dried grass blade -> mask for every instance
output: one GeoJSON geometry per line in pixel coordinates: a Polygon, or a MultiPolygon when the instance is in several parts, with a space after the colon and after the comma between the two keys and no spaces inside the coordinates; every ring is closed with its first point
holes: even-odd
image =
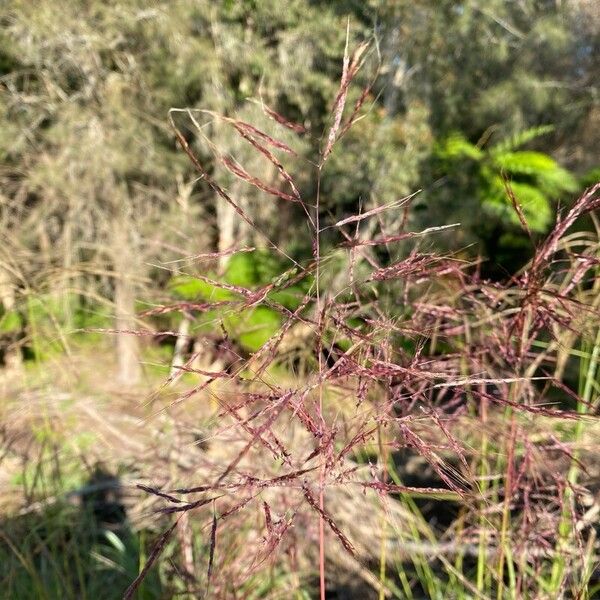
{"type": "Polygon", "coordinates": [[[207,597],[209,589],[213,570],[214,558],[216,544],[217,524],[218,522],[215,508],[213,503],[213,515],[211,528],[210,541],[209,556],[207,572],[207,597]]]}
{"type": "Polygon", "coordinates": [[[416,487],[393,484],[376,481],[372,482],[360,483],[361,486],[382,492],[391,493],[399,493],[411,495],[420,495],[434,498],[438,498],[442,500],[453,499],[459,500],[462,496],[457,492],[450,489],[430,487],[416,487]]]}
{"type": "Polygon", "coordinates": [[[278,123],[287,128],[299,134],[306,133],[307,129],[303,125],[290,121],[280,114],[261,102],[262,107],[264,112],[271,118],[278,123]]]}
{"type": "Polygon", "coordinates": [[[263,501],[263,508],[265,515],[265,525],[267,529],[268,534],[272,536],[273,530],[273,524],[272,517],[269,505],[266,501],[263,501]]]}
{"type": "Polygon", "coordinates": [[[244,169],[236,162],[226,157],[222,156],[220,159],[224,166],[232,173],[239,178],[258,189],[276,197],[292,202],[297,202],[299,201],[297,197],[287,194],[277,189],[266,184],[258,178],[253,176],[244,169]]]}
{"type": "Polygon", "coordinates": [[[217,481],[217,485],[221,483],[226,476],[231,472],[249,451],[257,440],[260,439],[263,434],[271,428],[273,424],[287,404],[294,393],[292,390],[282,396],[277,404],[272,409],[272,413],[266,421],[262,424],[260,428],[256,429],[253,436],[237,456],[227,467],[217,481]]]}
{"type": "Polygon", "coordinates": [[[350,541],[338,527],[330,515],[320,507],[317,501],[309,489],[305,486],[303,486],[304,495],[308,503],[314,511],[315,510],[328,525],[340,541],[342,545],[349,554],[355,558],[357,557],[356,549],[350,541]]]}
{"type": "Polygon", "coordinates": [[[169,514],[179,512],[185,512],[199,508],[215,500],[222,496],[200,499],[200,500],[182,505],[183,506],[168,507],[158,510],[157,512],[165,514],[169,514]]]}
{"type": "Polygon", "coordinates": [[[144,566],[136,578],[126,590],[123,596],[123,600],[129,600],[132,598],[153,565],[159,557],[178,524],[177,520],[170,528],[163,533],[155,544],[144,566]]]}
{"type": "Polygon", "coordinates": [[[165,265],[180,263],[189,261],[206,260],[213,260],[233,255],[239,253],[253,252],[257,249],[254,247],[242,247],[240,248],[232,248],[219,252],[203,253],[174,260],[161,262],[160,264],[165,265]]]}
{"type": "Polygon", "coordinates": [[[296,152],[286,144],[276,139],[250,124],[241,120],[227,119],[235,127],[246,131],[249,135],[254,136],[259,138],[268,144],[286,153],[296,156],[296,152]]]}
{"type": "Polygon", "coordinates": [[[292,177],[273,153],[260,143],[242,127],[236,123],[234,127],[242,137],[268,159],[276,168],[282,177],[290,186],[294,195],[298,201],[301,201],[301,197],[292,177]]]}
{"type": "Polygon", "coordinates": [[[380,238],[365,240],[348,240],[340,244],[341,247],[354,247],[383,245],[404,240],[423,236],[458,227],[461,223],[455,223],[443,226],[430,227],[418,232],[408,232],[400,234],[387,236],[380,238]]]}
{"type": "Polygon", "coordinates": [[[422,190],[418,190],[410,195],[389,204],[379,206],[363,213],[346,218],[335,223],[334,227],[340,227],[347,224],[359,222],[365,219],[391,209],[402,207],[415,197],[422,190]]]}
{"type": "Polygon", "coordinates": [[[245,222],[264,239],[268,242],[269,246],[292,262],[297,267],[301,267],[294,259],[285,252],[266,235],[262,231],[254,222],[232,199],[218,184],[209,177],[206,171],[191,149],[188,142],[175,124],[171,111],[169,114],[169,119],[171,126],[180,145],[202,177],[216,194],[226,201],[245,222]]]}
{"type": "Polygon", "coordinates": [[[331,152],[339,131],[348,93],[349,86],[356,75],[361,65],[361,58],[369,44],[365,42],[359,45],[354,52],[350,59],[348,55],[348,37],[347,39],[343,63],[343,71],[339,89],[335,99],[332,112],[333,116],[333,122],[329,131],[326,144],[322,154],[322,163],[325,161],[331,152]]]}
{"type": "Polygon", "coordinates": [[[502,178],[506,192],[508,196],[522,226],[528,235],[531,240],[532,237],[531,232],[521,205],[515,195],[509,180],[505,173],[502,173],[502,178]]]}
{"type": "Polygon", "coordinates": [[[141,484],[137,484],[136,487],[150,494],[158,496],[167,500],[174,503],[182,503],[183,501],[159,490],[155,488],[141,484]]]}

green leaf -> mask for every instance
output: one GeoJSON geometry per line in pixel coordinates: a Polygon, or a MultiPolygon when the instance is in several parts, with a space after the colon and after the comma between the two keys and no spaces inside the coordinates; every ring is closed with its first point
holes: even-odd
{"type": "Polygon", "coordinates": [[[301,304],[307,292],[299,285],[296,285],[282,290],[272,292],[268,295],[269,299],[279,304],[292,311],[296,310],[301,304]]]}
{"type": "Polygon", "coordinates": [[[600,166],[593,168],[584,174],[580,179],[580,186],[584,188],[586,187],[590,187],[596,183],[600,182],[600,166]]]}
{"type": "Polygon", "coordinates": [[[454,133],[447,138],[444,142],[437,147],[436,153],[441,159],[453,160],[458,158],[467,157],[476,160],[480,160],[484,155],[483,151],[477,146],[468,141],[461,133],[454,133]]]}
{"type": "Polygon", "coordinates": [[[201,300],[199,299],[216,302],[230,300],[234,298],[233,293],[218,286],[191,276],[183,275],[173,277],[168,284],[169,289],[179,298],[190,301],[201,300]]]}
{"type": "Polygon", "coordinates": [[[490,151],[492,156],[496,156],[510,152],[511,152],[531,141],[546,134],[551,132],[555,129],[553,125],[540,125],[542,126],[533,127],[517,133],[506,139],[504,139],[495,145],[490,151]]]}
{"type": "Polygon", "coordinates": [[[0,333],[13,333],[17,332],[23,328],[23,322],[21,317],[16,310],[11,310],[4,313],[0,319],[0,333]]]}
{"type": "Polygon", "coordinates": [[[228,261],[225,276],[226,281],[232,285],[248,288],[251,288],[259,284],[259,276],[257,268],[257,260],[253,253],[240,253],[232,256],[228,261]]]}
{"type": "Polygon", "coordinates": [[[225,275],[225,279],[229,284],[250,288],[268,284],[283,272],[285,267],[279,259],[271,252],[267,250],[256,250],[252,252],[236,254],[229,259],[225,275]]]}
{"type": "Polygon", "coordinates": [[[516,152],[509,152],[495,156],[495,162],[498,167],[510,174],[522,174],[536,176],[540,174],[550,172],[559,168],[556,162],[549,156],[543,153],[532,151],[518,151],[516,152]]]}
{"type": "MultiPolygon", "coordinates": [[[[526,219],[529,226],[533,231],[542,232],[546,230],[552,219],[552,210],[548,199],[541,190],[534,186],[526,183],[516,182],[511,182],[511,188],[517,200],[521,206],[526,219]]],[[[504,219],[507,219],[514,224],[520,226],[520,221],[504,189],[502,194],[492,195],[484,199],[483,203],[485,208],[504,219]]],[[[497,179],[501,182],[501,178],[497,179]]]]}
{"type": "Polygon", "coordinates": [[[237,340],[243,348],[251,352],[255,352],[261,348],[266,342],[274,336],[281,327],[282,322],[282,318],[278,312],[270,308],[263,306],[258,306],[229,316],[224,319],[225,326],[229,334],[237,340]]]}
{"type": "Polygon", "coordinates": [[[568,171],[557,165],[555,169],[551,171],[539,174],[539,185],[548,196],[552,197],[556,197],[566,192],[574,193],[578,191],[579,187],[577,179],[568,171]]]}

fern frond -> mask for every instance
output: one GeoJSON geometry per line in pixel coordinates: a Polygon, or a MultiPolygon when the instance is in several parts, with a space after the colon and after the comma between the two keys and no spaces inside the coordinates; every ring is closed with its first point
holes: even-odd
{"type": "Polygon", "coordinates": [[[508,138],[502,140],[491,148],[490,152],[493,157],[513,151],[521,147],[527,143],[555,130],[554,125],[540,125],[542,126],[532,127],[516,133],[508,138]]]}
{"type": "Polygon", "coordinates": [[[558,165],[549,155],[543,153],[532,151],[517,151],[499,154],[494,157],[494,161],[499,169],[505,171],[510,174],[520,174],[534,176],[542,175],[560,168],[558,165]]]}
{"type": "Polygon", "coordinates": [[[453,133],[437,147],[436,152],[437,156],[442,159],[451,160],[464,157],[470,158],[476,160],[480,160],[484,155],[483,151],[478,147],[470,142],[460,133],[453,133]]]}
{"type": "MultiPolygon", "coordinates": [[[[537,187],[528,183],[516,182],[511,182],[511,188],[522,209],[530,229],[537,232],[542,232],[546,230],[552,219],[552,208],[546,195],[537,187]]],[[[484,198],[483,204],[486,209],[520,227],[519,219],[506,193],[502,180],[499,176],[495,181],[489,196],[484,198]],[[502,193],[495,193],[502,187],[502,193]]]]}
{"type": "Polygon", "coordinates": [[[550,171],[540,173],[538,179],[538,183],[543,192],[550,197],[556,197],[566,192],[575,193],[579,188],[579,184],[575,176],[565,169],[557,165],[556,168],[550,171]]]}

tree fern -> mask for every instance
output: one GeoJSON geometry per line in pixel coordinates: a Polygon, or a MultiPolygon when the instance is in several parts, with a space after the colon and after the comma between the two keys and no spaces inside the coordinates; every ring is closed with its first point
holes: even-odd
{"type": "Polygon", "coordinates": [[[546,134],[554,131],[555,127],[549,124],[529,128],[514,134],[498,142],[490,151],[492,154],[496,153],[500,154],[513,151],[538,138],[546,134]]]}
{"type": "Polygon", "coordinates": [[[448,171],[466,172],[466,160],[475,166],[475,180],[470,183],[476,186],[477,195],[484,209],[507,223],[519,224],[519,220],[506,193],[503,177],[507,177],[510,182],[511,188],[520,205],[531,229],[540,232],[546,230],[552,219],[552,201],[569,192],[575,192],[578,187],[577,180],[569,171],[563,168],[550,156],[541,152],[520,149],[523,145],[553,130],[552,126],[547,125],[527,129],[486,148],[481,148],[468,140],[460,133],[454,133],[436,147],[436,155],[444,164],[448,171]]]}

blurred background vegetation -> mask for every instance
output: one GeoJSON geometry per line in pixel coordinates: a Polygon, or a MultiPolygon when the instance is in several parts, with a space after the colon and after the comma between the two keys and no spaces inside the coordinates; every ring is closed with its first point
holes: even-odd
{"type": "MultiPolygon", "coordinates": [[[[501,174],[508,176],[534,234],[546,232],[558,205],[565,205],[598,177],[597,141],[600,131],[600,106],[598,102],[600,17],[595,1],[355,1],[328,2],[291,0],[283,8],[277,0],[165,2],[122,1],[4,2],[0,14],[0,79],[1,233],[0,280],[4,361],[9,363],[65,349],[64,331],[100,326],[135,329],[136,299],[151,301],[168,293],[168,283],[186,264],[168,262],[204,252],[222,251],[234,245],[261,246],[261,242],[195,174],[168,127],[167,112],[172,107],[205,108],[263,125],[260,100],[308,130],[292,144],[301,157],[314,159],[338,86],[349,18],[350,44],[375,38],[377,48],[352,91],[354,101],[377,74],[362,118],[340,143],[322,177],[322,209],[337,218],[392,201],[420,189],[409,216],[416,228],[460,222],[461,227],[435,239],[439,245],[484,258],[483,273],[495,278],[513,274],[529,257],[531,247],[506,196],[501,174]]],[[[187,122],[180,125],[204,163],[272,239],[299,255],[311,252],[302,213],[263,197],[258,190],[220,174],[213,155],[187,122]]],[[[211,141],[223,152],[276,183],[276,175],[230,130],[207,124],[211,141]]],[[[139,380],[136,337],[117,336],[123,382],[139,380]]],[[[315,194],[315,171],[299,160],[291,168],[306,198],[315,194]]]]}
{"type": "MultiPolygon", "coordinates": [[[[124,390],[147,382],[157,362],[177,362],[177,334],[187,336],[192,325],[186,315],[156,317],[154,327],[175,332],[152,340],[125,333],[142,329],[137,315],[156,304],[179,300],[228,300],[232,294],[193,277],[198,274],[248,288],[273,281],[290,267],[202,181],[178,146],[168,122],[169,108],[202,108],[247,121],[273,133],[276,126],[262,111],[262,102],[306,130],[297,136],[276,131],[299,155],[287,165],[306,199],[316,195],[316,170],[307,166],[318,155],[340,79],[347,33],[350,47],[371,40],[368,62],[349,93],[349,107],[369,88],[362,117],[337,145],[320,180],[323,217],[337,219],[395,201],[419,189],[407,218],[411,230],[460,222],[461,226],[435,236],[437,247],[465,258],[481,258],[482,275],[496,280],[512,276],[531,257],[532,245],[508,199],[503,178],[509,179],[536,241],[547,232],[559,207],[569,205],[585,187],[600,179],[598,147],[600,136],[600,7],[594,0],[237,0],[36,0],[4,0],[0,6],[0,349],[3,382],[13,382],[25,374],[37,385],[52,385],[42,365],[86,350],[95,358],[95,377],[114,378],[124,390]],[[253,247],[258,251],[201,262],[185,258],[234,248],[253,247]],[[116,330],[114,337],[92,331],[116,330]],[[114,342],[105,356],[98,350],[114,342]]],[[[311,256],[311,238],[299,207],[272,199],[223,171],[206,140],[276,187],[278,172],[228,128],[199,117],[205,139],[184,114],[174,113],[175,121],[211,176],[227,189],[269,238],[297,258],[311,256]]],[[[222,325],[243,351],[254,352],[281,326],[281,315],[262,306],[225,319],[222,325]]],[[[123,543],[136,545],[134,562],[114,571],[129,577],[144,546],[129,536],[124,542],[109,535],[102,543],[104,563],[126,559],[123,543]]],[[[302,280],[281,303],[293,311],[308,287],[302,280]]],[[[100,542],[77,528],[55,543],[69,545],[81,535],[93,549],[100,542]]],[[[193,324],[196,332],[209,330],[216,314],[210,312],[193,324]]],[[[93,580],[89,597],[100,598],[104,580],[93,580]]],[[[43,453],[52,445],[53,433],[42,427],[43,453]]],[[[382,213],[383,226],[394,232],[398,223],[382,213]]],[[[39,592],[51,584],[35,580],[39,592]]],[[[91,509],[84,502],[80,510],[88,517],[91,509]]],[[[29,475],[37,486],[45,477],[29,475]]],[[[65,513],[53,511],[47,523],[65,513]]]]}

